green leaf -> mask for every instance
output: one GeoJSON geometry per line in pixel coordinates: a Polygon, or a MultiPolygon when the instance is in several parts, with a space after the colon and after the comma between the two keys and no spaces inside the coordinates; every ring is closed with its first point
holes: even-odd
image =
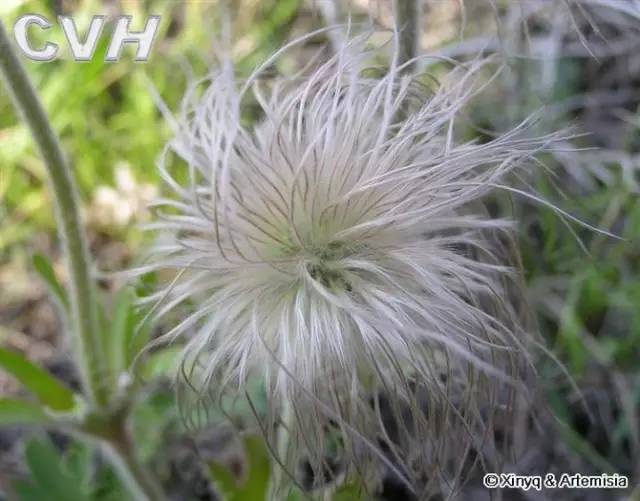
{"type": "Polygon", "coordinates": [[[17,495],[20,501],[41,501],[45,499],[49,499],[48,494],[44,489],[39,486],[27,481],[19,480],[13,483],[13,488],[17,495]]]}
{"type": "Polygon", "coordinates": [[[248,377],[244,388],[246,395],[224,395],[219,402],[221,408],[211,409],[205,406],[197,405],[188,405],[186,411],[189,419],[196,423],[200,423],[201,426],[214,426],[224,422],[231,416],[235,419],[244,420],[252,420],[254,411],[259,415],[264,415],[267,409],[267,398],[264,379],[254,375],[248,377]]]}
{"type": "Polygon", "coordinates": [[[104,331],[109,335],[105,341],[111,367],[114,375],[118,375],[128,369],[128,345],[130,337],[129,331],[132,327],[131,323],[131,318],[133,314],[133,296],[128,288],[123,288],[117,293],[110,328],[104,331]]]}
{"type": "Polygon", "coordinates": [[[136,357],[141,353],[151,340],[152,332],[152,322],[146,316],[146,311],[134,308],[132,308],[132,313],[129,318],[129,325],[127,331],[126,347],[127,351],[127,366],[130,367],[136,357]]]}
{"type": "Polygon", "coordinates": [[[93,501],[134,501],[131,496],[130,492],[123,485],[119,476],[112,467],[107,466],[101,468],[97,471],[93,481],[92,498],[93,501]]]}
{"type": "Polygon", "coordinates": [[[127,286],[117,292],[111,308],[102,314],[103,332],[103,344],[107,357],[110,373],[114,379],[114,385],[119,375],[130,370],[133,362],[150,340],[151,326],[149,322],[145,321],[144,312],[136,308],[136,300],[135,291],[127,286]]]}
{"type": "Polygon", "coordinates": [[[226,466],[215,462],[209,465],[212,478],[224,497],[225,501],[263,500],[267,499],[270,479],[270,473],[271,467],[269,454],[263,438],[255,435],[247,435],[244,439],[245,454],[247,459],[247,477],[245,482],[239,483],[226,466]]]}
{"type": "Polygon", "coordinates": [[[46,424],[51,422],[51,417],[47,415],[45,411],[39,404],[19,399],[3,399],[0,399],[0,426],[7,426],[19,424],[46,424]]]}
{"type": "Polygon", "coordinates": [[[180,357],[183,348],[179,346],[171,346],[157,350],[150,354],[141,367],[140,373],[144,380],[149,380],[163,376],[174,376],[179,369],[180,357]]]}
{"type": "Polygon", "coordinates": [[[309,499],[309,498],[308,494],[303,493],[299,488],[295,487],[294,487],[288,495],[287,497],[287,501],[305,501],[309,499]]]}
{"type": "Polygon", "coordinates": [[[11,374],[31,392],[44,404],[50,408],[57,411],[66,411],[74,408],[76,396],[67,386],[44,369],[34,364],[15,351],[8,350],[4,348],[0,348],[0,367],[11,374]]]}
{"type": "MultiPolygon", "coordinates": [[[[235,478],[231,472],[226,466],[216,462],[212,462],[209,466],[209,470],[216,486],[225,501],[232,501],[237,500],[240,490],[235,478]]],[[[262,498],[256,498],[256,500],[265,498],[262,498]]]]}
{"type": "Polygon", "coordinates": [[[51,263],[48,258],[39,254],[33,255],[33,264],[35,269],[48,286],[51,293],[67,312],[69,309],[69,300],[66,291],[62,285],[61,285],[56,276],[51,263]]]}
{"type": "Polygon", "coordinates": [[[88,443],[79,441],[72,444],[65,452],[64,466],[71,476],[75,478],[77,483],[87,491],[91,490],[94,471],[94,463],[93,459],[95,452],[95,447],[88,443]]]}
{"type": "Polygon", "coordinates": [[[365,490],[360,485],[356,484],[345,484],[337,489],[332,498],[333,501],[366,501],[371,498],[366,494],[365,490]]]}
{"type": "Polygon", "coordinates": [[[167,433],[172,433],[183,424],[178,409],[175,392],[167,384],[154,388],[152,392],[145,393],[144,397],[138,399],[131,416],[132,431],[137,440],[137,452],[142,460],[151,460],[160,452],[166,449],[166,439],[167,433]]]}
{"type": "MultiPolygon", "coordinates": [[[[33,439],[27,445],[25,451],[25,458],[31,472],[32,480],[31,486],[26,492],[27,496],[20,499],[31,500],[31,496],[40,492],[45,493],[45,497],[40,498],[49,501],[90,501],[90,495],[83,490],[77,479],[64,468],[62,456],[54,447],[49,440],[33,439]]],[[[26,486],[23,484],[16,489],[24,492],[26,486]]]]}
{"type": "Polygon", "coordinates": [[[547,394],[547,398],[552,408],[554,413],[558,418],[558,429],[565,443],[572,448],[575,452],[600,470],[607,473],[615,471],[615,469],[609,464],[608,459],[604,457],[582,436],[571,426],[570,422],[572,413],[565,395],[553,389],[547,394]]]}

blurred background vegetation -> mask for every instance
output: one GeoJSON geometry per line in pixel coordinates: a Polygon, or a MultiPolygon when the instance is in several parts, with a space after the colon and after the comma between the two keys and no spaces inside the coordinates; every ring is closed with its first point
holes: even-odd
{"type": "MultiPolygon", "coordinates": [[[[433,0],[426,2],[422,51],[462,57],[494,51],[514,57],[472,108],[466,136],[481,138],[486,131],[504,130],[544,106],[539,126],[542,131],[570,127],[582,135],[566,142],[566,148],[543,159],[553,172],[530,180],[535,190],[573,215],[622,237],[613,239],[591,231],[569,227],[554,212],[527,200],[496,201],[494,209],[521,220],[521,248],[530,294],[546,344],[565,365],[587,401],[589,413],[556,364],[542,363],[541,370],[549,403],[561,423],[551,431],[539,422],[527,437],[527,452],[513,468],[522,471],[618,472],[640,481],[640,172],[640,8],[631,1],[546,2],[433,0]]],[[[150,14],[162,15],[161,31],[148,64],[134,63],[130,51],[117,64],[103,62],[111,30],[106,28],[93,61],[81,64],[72,61],[58,25],[45,34],[64,49],[59,59],[45,64],[24,60],[76,170],[92,250],[102,272],[117,271],[128,265],[145,242],[137,226],[149,217],[145,205],[161,190],[155,163],[171,133],[159,109],[155,92],[171,110],[177,110],[189,80],[206,74],[214,60],[213,40],[219,12],[216,1],[1,0],[0,18],[10,27],[20,14],[38,12],[53,21],[58,14],[69,14],[84,28],[93,14],[133,14],[135,28],[150,14]]],[[[18,349],[73,385],[74,377],[53,305],[33,270],[32,257],[39,254],[49,256],[60,281],[66,281],[56,241],[51,199],[42,162],[3,89],[0,95],[0,344],[18,349]]],[[[245,444],[249,463],[236,455],[208,457],[208,450],[220,450],[222,438],[214,433],[184,434],[169,386],[156,385],[136,411],[136,430],[146,458],[153,462],[176,499],[212,499],[211,474],[229,499],[254,500],[264,485],[265,450],[250,440],[245,444]],[[238,468],[253,471],[252,482],[239,489],[232,478],[238,468]],[[214,459],[231,468],[202,470],[202,464],[214,459]]],[[[0,488],[22,500],[127,499],[110,468],[92,463],[92,448],[63,439],[14,429],[0,432],[0,488]]],[[[331,12],[321,0],[237,0],[232,3],[236,14],[233,53],[239,75],[246,74],[286,41],[351,14],[355,20],[372,20],[384,28],[391,25],[388,1],[342,1],[342,11],[331,12]]],[[[150,376],[169,376],[172,354],[165,353],[148,368],[150,376]]],[[[286,74],[298,68],[306,56],[296,53],[273,70],[286,74]]],[[[0,395],[14,395],[20,388],[11,378],[0,373],[0,395]]],[[[575,499],[612,499],[609,494],[581,493],[575,499]]],[[[113,291],[119,283],[105,273],[104,291],[113,291]]],[[[404,499],[388,486],[388,499],[404,499]]],[[[307,45],[327,43],[319,36],[307,45]]]]}

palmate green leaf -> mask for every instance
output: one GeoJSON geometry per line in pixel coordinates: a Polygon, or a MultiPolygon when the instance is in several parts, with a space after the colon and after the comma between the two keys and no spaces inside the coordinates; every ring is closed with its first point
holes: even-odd
{"type": "Polygon", "coordinates": [[[2,398],[0,401],[0,426],[9,426],[21,424],[46,424],[52,422],[51,418],[39,404],[19,399],[8,399],[2,398]]]}
{"type": "Polygon", "coordinates": [[[11,374],[46,406],[57,411],[66,411],[70,410],[75,406],[76,400],[76,396],[67,386],[44,369],[36,365],[18,353],[4,348],[0,348],[0,368],[11,374]]]}
{"type": "Polygon", "coordinates": [[[69,311],[69,301],[67,293],[63,286],[58,281],[50,261],[49,259],[42,255],[38,254],[33,256],[33,264],[35,269],[48,286],[51,293],[57,301],[61,304],[65,311],[69,311]]]}
{"type": "Polygon", "coordinates": [[[92,484],[93,486],[92,501],[135,501],[128,490],[122,483],[117,472],[111,467],[104,467],[97,470],[92,484]]]}
{"type": "Polygon", "coordinates": [[[33,439],[27,445],[25,451],[25,458],[31,474],[31,481],[20,481],[15,483],[14,487],[21,501],[91,501],[91,496],[86,486],[72,475],[64,466],[64,461],[62,456],[54,447],[49,440],[39,439],[33,439]]]}
{"type": "Polygon", "coordinates": [[[93,460],[96,450],[95,446],[88,442],[78,441],[73,443],[65,450],[64,465],[66,470],[84,490],[89,491],[92,489],[92,481],[95,469],[95,465],[93,460]]]}
{"type": "Polygon", "coordinates": [[[17,497],[20,501],[40,501],[47,498],[47,492],[40,486],[26,481],[20,480],[13,483],[13,488],[16,493],[17,497]]]}

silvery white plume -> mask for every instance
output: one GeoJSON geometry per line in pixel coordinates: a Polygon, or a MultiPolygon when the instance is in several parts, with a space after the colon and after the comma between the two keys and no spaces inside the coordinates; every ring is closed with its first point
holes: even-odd
{"type": "Polygon", "coordinates": [[[339,459],[341,471],[366,475],[366,465],[381,463],[417,490],[455,483],[471,450],[497,450],[492,434],[484,433],[498,409],[506,409],[529,371],[528,352],[532,341],[521,312],[517,267],[511,248],[512,222],[490,217],[481,202],[491,190],[509,189],[507,177],[530,164],[533,155],[548,146],[553,137],[526,138],[526,125],[482,144],[455,141],[454,121],[478,89],[474,78],[485,65],[479,61],[453,66],[440,84],[426,77],[404,75],[393,52],[388,72],[362,70],[380,51],[367,48],[366,36],[347,42],[334,57],[292,78],[269,80],[259,70],[245,82],[236,81],[228,64],[188,95],[170,148],[189,165],[190,180],[182,184],[162,165],[161,174],[174,195],[158,202],[165,209],[153,227],[161,233],[144,270],[172,270],[176,277],[153,296],[160,317],[187,303],[191,310],[165,334],[165,339],[181,338],[186,344],[183,358],[192,379],[214,396],[243,391],[250,376],[265,379],[269,406],[267,416],[255,415],[268,437],[284,414],[287,438],[280,460],[292,469],[304,457],[319,481],[330,457],[339,459]],[[261,112],[257,122],[245,126],[240,105],[252,99],[261,112]]]}

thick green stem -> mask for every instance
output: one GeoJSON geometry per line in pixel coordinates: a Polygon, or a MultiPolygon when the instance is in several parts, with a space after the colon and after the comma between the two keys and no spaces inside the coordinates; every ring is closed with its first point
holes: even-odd
{"type": "Polygon", "coordinates": [[[118,429],[118,435],[111,437],[105,444],[106,453],[111,460],[112,464],[117,468],[121,478],[136,501],[162,501],[166,499],[161,486],[158,482],[149,472],[146,467],[137,456],[134,444],[124,425],[118,429]]]}
{"type": "Polygon", "coordinates": [[[135,443],[128,427],[131,410],[127,405],[110,414],[103,412],[91,412],[85,415],[82,422],[73,424],[67,427],[66,431],[84,439],[95,441],[100,444],[104,453],[116,470],[120,478],[135,501],[162,501],[166,500],[161,484],[154,477],[137,455],[135,443]]]}
{"type": "Polygon", "coordinates": [[[81,225],[73,176],[58,139],[50,124],[46,113],[31,83],[24,67],[14,51],[4,24],[0,21],[0,72],[17,108],[29,127],[47,168],[56,204],[57,216],[62,243],[70,274],[71,325],[73,345],[87,397],[99,408],[108,405],[108,386],[104,383],[107,377],[99,325],[95,286],[91,278],[89,253],[81,225]]]}
{"type": "MultiPolygon", "coordinates": [[[[419,52],[422,16],[422,4],[421,0],[394,0],[396,26],[399,33],[399,64],[403,64],[417,56],[419,52]]],[[[407,66],[406,72],[410,73],[415,65],[414,63],[407,66]]]]}

